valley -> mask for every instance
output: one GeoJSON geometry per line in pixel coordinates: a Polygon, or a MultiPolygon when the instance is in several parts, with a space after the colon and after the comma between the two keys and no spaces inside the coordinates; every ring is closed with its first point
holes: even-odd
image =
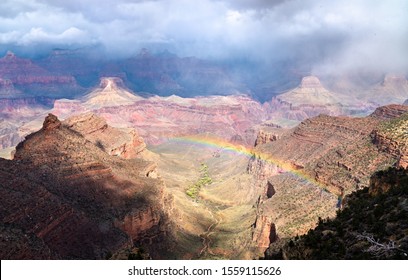
{"type": "Polygon", "coordinates": [[[228,151],[225,147],[211,147],[196,143],[180,143],[180,141],[171,141],[150,149],[159,155],[158,164],[158,170],[164,180],[169,191],[174,195],[175,203],[180,209],[180,219],[178,223],[180,228],[179,241],[187,252],[184,257],[211,259],[248,259],[256,257],[256,246],[251,239],[252,224],[256,218],[256,211],[253,207],[257,198],[259,190],[250,187],[254,180],[246,172],[248,156],[228,151]],[[201,179],[203,168],[208,167],[208,173],[211,178],[211,183],[203,185],[194,197],[188,195],[189,188],[201,179]],[[202,243],[195,241],[193,245],[185,236],[194,236],[201,239],[202,243]],[[196,246],[195,252],[190,251],[196,246]]]}
{"type": "Polygon", "coordinates": [[[408,151],[406,138],[408,106],[402,104],[408,95],[405,77],[385,74],[382,83],[375,83],[356,94],[345,93],[341,85],[326,77],[321,80],[316,76],[301,76],[296,87],[287,89],[263,102],[257,99],[240,83],[229,77],[226,70],[199,60],[157,57],[145,52],[118,65],[101,65],[95,78],[91,72],[77,81],[79,75],[88,68],[73,68],[71,75],[59,65],[67,53],[61,52],[38,62],[20,58],[9,52],[0,61],[0,73],[5,79],[0,85],[0,187],[2,204],[0,226],[1,235],[13,239],[12,244],[0,243],[10,255],[1,255],[6,258],[87,259],[124,259],[136,257],[158,259],[250,259],[291,256],[286,250],[290,241],[308,233],[324,220],[335,219],[338,211],[347,207],[349,196],[372,185],[372,174],[391,168],[407,168],[408,151]],[[199,88],[204,95],[189,96],[188,90],[198,75],[204,80],[199,88]],[[131,90],[140,83],[145,83],[141,88],[178,93],[169,95],[159,95],[131,90]],[[146,67],[146,61],[157,68],[147,70],[135,66],[146,67]],[[18,74],[24,67],[26,75],[18,74]],[[377,99],[371,99],[374,91],[377,99]]]}

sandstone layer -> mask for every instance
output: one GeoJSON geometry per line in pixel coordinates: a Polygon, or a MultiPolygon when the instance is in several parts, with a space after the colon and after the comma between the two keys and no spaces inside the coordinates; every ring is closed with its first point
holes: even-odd
{"type": "MultiPolygon", "coordinates": [[[[280,239],[289,238],[306,233],[311,228],[315,226],[319,218],[334,217],[336,209],[341,208],[344,196],[354,191],[368,186],[371,175],[378,170],[383,170],[394,165],[406,167],[406,129],[406,117],[408,110],[408,106],[388,106],[377,110],[373,115],[365,118],[335,117],[321,115],[304,121],[294,129],[288,130],[282,130],[279,137],[269,136],[264,143],[256,146],[248,166],[248,172],[258,179],[257,186],[263,189],[263,194],[259,199],[257,206],[259,217],[267,216],[270,220],[263,218],[266,222],[255,232],[259,235],[263,228],[273,228],[273,235],[280,239]]],[[[259,240],[269,239],[269,232],[264,232],[259,240]]],[[[264,132],[260,132],[260,139],[265,139],[264,132]]]]}
{"type": "Polygon", "coordinates": [[[137,128],[138,133],[145,139],[147,143],[154,144],[160,143],[174,137],[204,133],[210,133],[227,140],[234,139],[241,139],[242,144],[253,144],[254,135],[250,128],[256,124],[265,120],[267,116],[259,103],[246,96],[215,96],[191,98],[183,98],[176,96],[143,98],[124,90],[121,85],[122,81],[117,78],[102,78],[101,87],[90,93],[82,100],[59,100],[55,102],[53,113],[65,117],[77,112],[91,111],[106,118],[108,123],[118,126],[125,126],[137,128]],[[109,102],[106,101],[108,95],[109,102]]]}
{"type": "MultiPolygon", "coordinates": [[[[70,126],[60,122],[54,115],[48,115],[41,130],[28,136],[17,148],[14,160],[0,160],[1,222],[3,230],[10,226],[32,237],[28,240],[21,239],[21,247],[12,255],[7,255],[7,259],[24,258],[37,258],[35,251],[44,252],[37,257],[72,259],[97,259],[104,258],[121,249],[139,245],[151,250],[151,256],[155,258],[166,256],[166,236],[171,234],[169,212],[172,207],[172,199],[166,193],[163,181],[149,176],[156,168],[156,164],[140,159],[125,159],[110,155],[73,128],[72,118],[70,126]],[[39,244],[38,249],[32,248],[26,244],[39,244]]],[[[86,129],[81,123],[82,133],[92,127],[92,121],[86,129]]],[[[6,235],[10,231],[5,230],[1,233],[6,235]]]]}
{"type": "Polygon", "coordinates": [[[408,174],[407,170],[391,168],[385,171],[379,171],[372,176],[369,187],[347,196],[345,207],[337,215],[334,219],[320,219],[317,227],[299,238],[295,238],[279,244],[273,244],[266,253],[265,258],[282,259],[365,259],[388,259],[392,260],[401,259],[408,259],[408,245],[406,234],[408,227],[407,219],[408,183],[408,174]]]}

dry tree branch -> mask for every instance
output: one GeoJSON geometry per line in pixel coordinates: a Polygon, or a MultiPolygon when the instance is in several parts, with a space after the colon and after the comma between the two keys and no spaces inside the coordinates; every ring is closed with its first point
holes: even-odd
{"type": "Polygon", "coordinates": [[[402,250],[396,245],[394,241],[390,241],[387,243],[380,243],[378,238],[377,240],[376,240],[373,235],[365,232],[362,233],[364,234],[356,234],[357,239],[360,240],[365,240],[369,242],[370,243],[370,247],[363,251],[370,253],[376,257],[380,257],[386,255],[394,250],[399,250],[397,251],[403,252],[403,253],[406,257],[408,254],[402,250]]]}

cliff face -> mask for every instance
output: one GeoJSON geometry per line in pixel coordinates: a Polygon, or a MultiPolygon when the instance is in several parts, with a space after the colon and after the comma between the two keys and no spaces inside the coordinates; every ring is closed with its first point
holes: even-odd
{"type": "Polygon", "coordinates": [[[261,154],[266,157],[270,156],[283,164],[287,164],[293,169],[297,169],[325,185],[334,193],[339,193],[343,190],[349,192],[360,186],[367,186],[369,177],[376,169],[383,165],[391,164],[394,155],[387,153],[381,153],[372,143],[371,133],[380,125],[381,121],[371,117],[364,118],[332,117],[322,115],[305,121],[297,127],[277,140],[260,146],[255,149],[255,154],[261,154]]]}
{"type": "Polygon", "coordinates": [[[82,134],[86,139],[90,141],[98,147],[105,151],[110,155],[119,156],[126,159],[140,157],[146,150],[146,145],[142,137],[140,137],[134,129],[126,128],[113,128],[106,123],[106,120],[92,113],[83,114],[71,117],[65,120],[64,123],[69,128],[82,134]]]}
{"type": "Polygon", "coordinates": [[[43,68],[32,61],[31,60],[18,57],[13,52],[9,52],[2,58],[0,58],[0,77],[7,80],[9,90],[8,91],[9,95],[12,88],[14,93],[21,93],[27,96],[44,96],[53,97],[67,95],[73,96],[83,90],[82,88],[78,86],[74,77],[70,75],[58,75],[43,68]]]}
{"type": "MultiPolygon", "coordinates": [[[[372,133],[373,140],[379,149],[392,155],[398,159],[397,166],[406,169],[408,168],[408,139],[407,135],[408,127],[408,114],[405,110],[405,114],[403,114],[399,117],[385,121],[380,125],[378,129],[374,130],[372,133]]],[[[402,113],[407,106],[399,106],[399,110],[398,112],[402,113]]]]}
{"type": "Polygon", "coordinates": [[[371,89],[370,88],[366,94],[369,100],[376,103],[381,105],[394,103],[399,104],[403,103],[406,99],[408,90],[408,81],[404,75],[394,74],[386,74],[382,82],[378,84],[371,89]]]}
{"type": "Polygon", "coordinates": [[[259,128],[257,136],[254,147],[264,144],[278,140],[284,132],[284,129],[281,129],[279,126],[275,125],[263,125],[259,128]]]}
{"type": "Polygon", "coordinates": [[[298,87],[276,96],[269,102],[264,105],[271,118],[279,120],[282,125],[291,125],[295,121],[301,121],[323,114],[334,116],[343,115],[365,114],[375,108],[370,102],[362,102],[354,97],[352,94],[343,94],[331,91],[324,87],[318,78],[314,76],[305,76],[301,81],[298,87]]]}
{"type": "Polygon", "coordinates": [[[266,258],[303,259],[408,259],[408,245],[406,234],[408,227],[407,219],[408,183],[408,174],[406,170],[391,169],[375,173],[371,178],[369,187],[358,191],[346,197],[346,203],[344,209],[338,212],[336,218],[327,220],[321,220],[316,228],[310,231],[305,235],[286,242],[280,249],[271,246],[266,253],[266,258]]]}
{"type": "Polygon", "coordinates": [[[5,98],[3,97],[15,96],[20,94],[21,92],[15,88],[11,80],[7,79],[0,78],[0,97],[5,98]]]}
{"type": "Polygon", "coordinates": [[[13,145],[17,145],[21,140],[21,139],[18,134],[17,132],[16,134],[17,127],[12,124],[3,120],[0,120],[0,149],[4,149],[13,145]]]}
{"type": "MultiPolygon", "coordinates": [[[[407,131],[405,120],[408,107],[400,106],[397,111],[392,108],[380,108],[378,112],[393,112],[386,115],[401,117],[390,120],[373,116],[363,118],[333,117],[322,115],[304,121],[298,126],[281,134],[278,139],[257,145],[253,151],[254,155],[248,165],[248,172],[256,177],[258,187],[263,188],[264,195],[259,198],[258,209],[259,217],[265,216],[271,219],[267,222],[274,225],[274,233],[281,239],[303,234],[315,226],[319,217],[333,217],[337,207],[341,206],[341,197],[358,189],[368,186],[371,174],[396,164],[404,168],[406,156],[405,139],[402,134],[407,131]],[[384,127],[390,127],[394,134],[384,134],[384,127]]],[[[259,232],[263,228],[268,227],[266,223],[254,231],[259,232]]],[[[264,233],[264,237],[269,235],[264,233]]]]}
{"type": "MultiPolygon", "coordinates": [[[[48,115],[40,131],[28,136],[26,140],[18,145],[14,160],[10,161],[0,160],[1,221],[1,225],[11,225],[39,239],[52,252],[49,256],[67,259],[75,258],[84,259],[104,258],[109,254],[130,246],[135,242],[152,251],[150,256],[157,258],[166,253],[166,236],[172,233],[168,213],[172,207],[172,198],[166,194],[163,181],[149,176],[155,169],[155,164],[139,159],[125,159],[109,155],[79,132],[72,129],[65,123],[61,123],[54,115],[48,115]],[[160,252],[154,248],[161,248],[160,252]]],[[[6,258],[19,258],[23,255],[28,258],[32,257],[27,250],[27,256],[19,252],[6,258]]]]}
{"type": "Polygon", "coordinates": [[[215,96],[191,98],[183,98],[176,96],[142,98],[131,93],[120,86],[121,80],[117,78],[103,78],[100,88],[85,96],[83,100],[56,100],[53,112],[58,115],[67,116],[77,112],[91,111],[106,118],[109,124],[121,126],[125,124],[136,128],[147,143],[156,144],[164,141],[169,138],[180,136],[204,133],[210,133],[229,140],[233,138],[240,139],[245,144],[253,145],[253,136],[249,131],[251,127],[267,119],[261,104],[245,96],[215,96]],[[104,102],[107,100],[116,100],[111,102],[104,102]],[[105,81],[109,81],[108,86],[105,81]],[[107,86],[111,90],[106,90],[107,86]]]}
{"type": "Polygon", "coordinates": [[[407,106],[403,105],[392,104],[386,106],[378,107],[370,116],[377,119],[384,120],[388,120],[397,118],[407,112],[407,106]]]}

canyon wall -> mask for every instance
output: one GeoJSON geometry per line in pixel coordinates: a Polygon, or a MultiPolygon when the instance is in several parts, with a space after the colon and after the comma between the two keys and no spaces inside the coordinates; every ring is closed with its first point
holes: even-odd
{"type": "MultiPolygon", "coordinates": [[[[51,253],[45,257],[69,259],[100,259],[124,248],[128,248],[137,244],[150,250],[152,258],[161,258],[166,256],[166,251],[169,247],[168,238],[171,234],[170,212],[172,208],[172,197],[166,192],[164,183],[161,179],[150,176],[155,170],[155,164],[138,158],[124,159],[127,155],[111,156],[74,129],[75,121],[71,119],[69,125],[62,123],[52,114],[45,119],[43,127],[40,131],[30,135],[18,146],[13,160],[0,160],[1,184],[1,224],[15,227],[40,240],[51,253]]],[[[19,252],[6,258],[38,258],[29,249],[26,253],[19,252]]],[[[89,123],[87,129],[83,125],[88,120],[82,119],[82,132],[89,131],[95,121],[89,123]]],[[[108,133],[113,134],[114,129],[106,127],[108,133]]],[[[124,132],[116,131],[117,136],[124,132]]]]}

